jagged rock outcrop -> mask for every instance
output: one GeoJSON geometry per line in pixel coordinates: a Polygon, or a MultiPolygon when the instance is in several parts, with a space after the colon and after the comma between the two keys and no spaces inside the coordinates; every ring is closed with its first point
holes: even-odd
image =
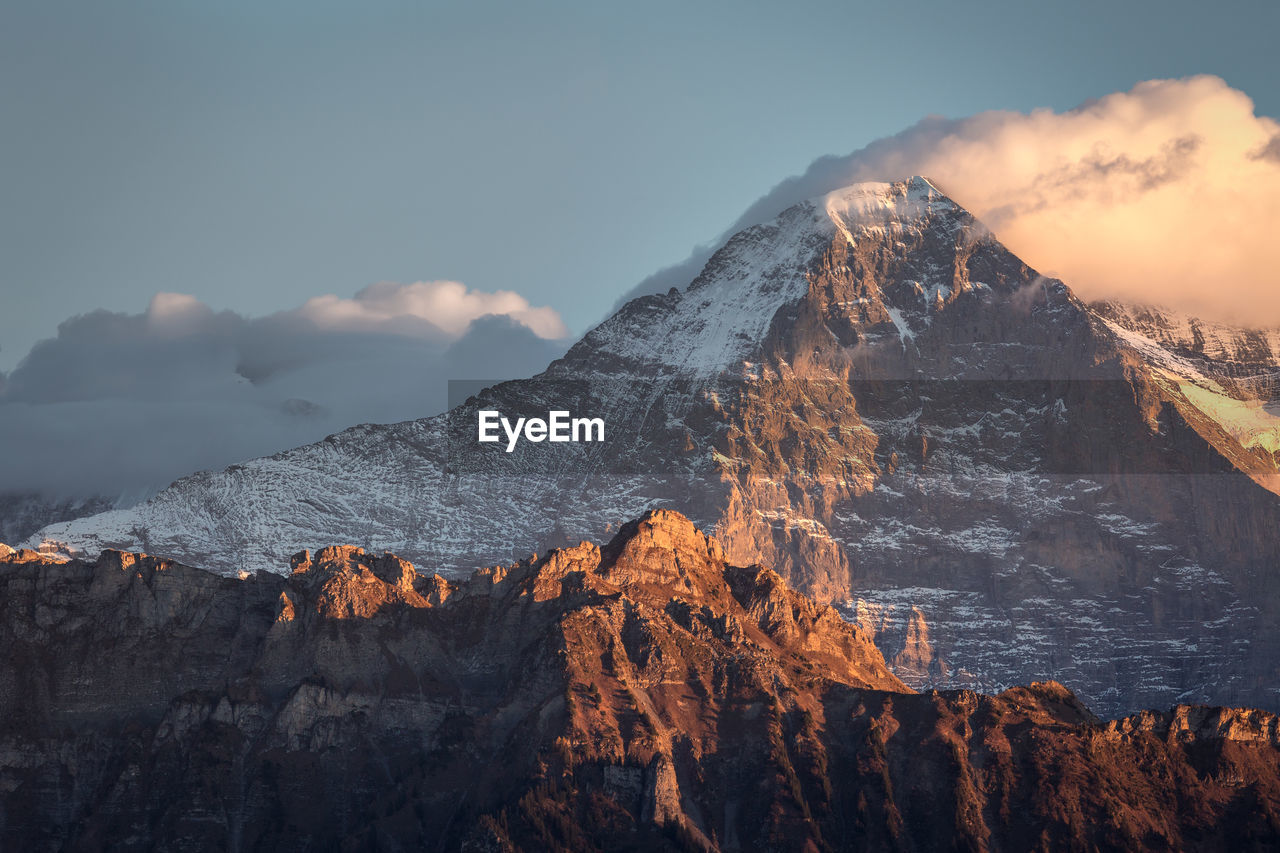
{"type": "Polygon", "coordinates": [[[96,562],[57,562],[29,551],[0,555],[0,847],[25,850],[146,849],[828,850],[1263,849],[1280,841],[1280,755],[1276,717],[1265,712],[1183,706],[1102,723],[1063,686],[1046,682],[988,697],[967,691],[916,694],[890,673],[866,634],[790,587],[770,568],[729,564],[722,546],[675,512],[657,510],[625,525],[603,548],[586,542],[453,581],[419,572],[403,559],[344,546],[294,555],[291,573],[230,578],[147,555],[108,550],[96,562]]]}
{"type": "Polygon", "coordinates": [[[807,201],[730,238],[687,289],[635,299],[587,335],[543,375],[490,388],[441,417],[387,426],[362,425],[309,446],[181,480],[144,505],[47,528],[27,544],[93,555],[105,547],[160,553],[225,572],[283,569],[291,553],[316,542],[351,541],[438,568],[452,577],[538,549],[605,537],[621,522],[654,505],[678,509],[718,535],[733,563],[767,563],[796,587],[858,620],[913,687],[1002,687],[1048,676],[1067,684],[1108,715],[1187,700],[1280,708],[1274,685],[1280,662],[1280,584],[1273,582],[1280,532],[1276,458],[1280,443],[1274,339],[1083,305],[1062,282],[1045,278],[1005,249],[984,226],[927,180],[860,185],[807,201]],[[606,442],[505,446],[475,442],[478,409],[545,417],[552,408],[605,419],[606,442]]]}

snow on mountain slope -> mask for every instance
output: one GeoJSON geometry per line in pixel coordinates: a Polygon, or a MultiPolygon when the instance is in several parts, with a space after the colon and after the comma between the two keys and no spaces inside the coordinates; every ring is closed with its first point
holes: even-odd
{"type": "MultiPolygon", "coordinates": [[[[104,548],[141,549],[226,572],[276,570],[289,554],[320,541],[342,539],[387,549],[447,570],[463,570],[542,546],[550,530],[569,528],[579,537],[670,498],[651,481],[668,467],[666,460],[652,457],[628,483],[589,484],[594,471],[620,468],[617,458],[592,465],[593,447],[558,464],[572,482],[583,479],[593,499],[582,501],[586,515],[576,527],[573,507],[538,500],[532,511],[526,505],[528,483],[547,480],[548,459],[535,455],[483,477],[447,474],[449,415],[391,425],[361,425],[308,446],[185,478],[143,505],[48,527],[31,540],[34,546],[76,554],[92,554],[104,548]],[[494,504],[506,505],[528,519],[523,538],[498,552],[477,543],[504,541],[497,518],[487,530],[494,504]],[[228,547],[244,559],[228,559],[228,547]]],[[[589,383],[581,412],[604,417],[613,435],[609,447],[614,456],[635,456],[639,445],[653,444],[643,433],[657,405],[680,415],[696,402],[694,395],[681,395],[672,383],[696,384],[740,368],[745,355],[757,349],[778,311],[807,293],[810,263],[837,234],[902,231],[938,215],[959,216],[960,209],[921,178],[905,184],[862,184],[790,208],[772,222],[746,230],[729,241],[686,292],[639,299],[595,328],[567,355],[529,383],[531,394],[507,382],[496,391],[518,406],[527,397],[548,396],[547,405],[556,405],[561,383],[589,383]]],[[[560,489],[553,476],[545,484],[553,494],[560,489]]]]}
{"type": "Polygon", "coordinates": [[[1100,303],[1090,306],[1111,331],[1144,356],[1173,398],[1180,400],[1193,422],[1202,417],[1210,428],[1202,430],[1206,438],[1263,487],[1280,494],[1280,330],[1238,329],[1156,308],[1100,303]],[[1231,440],[1220,441],[1213,428],[1220,428],[1231,440]]]}
{"type": "Polygon", "coordinates": [[[1091,309],[1117,327],[1141,336],[1173,356],[1180,356],[1186,359],[1220,365],[1233,365],[1246,376],[1257,372],[1274,372],[1280,369],[1280,329],[1246,329],[1203,320],[1159,307],[1126,305],[1113,302],[1100,302],[1090,305],[1091,309]]]}
{"type": "MultiPolygon", "coordinates": [[[[645,312],[622,310],[587,334],[580,347],[589,347],[597,359],[606,353],[632,366],[647,365],[686,376],[713,377],[736,369],[763,341],[779,309],[804,297],[810,287],[810,264],[839,234],[852,245],[867,235],[899,237],[927,222],[945,235],[955,235],[962,228],[982,230],[952,202],[919,176],[904,184],[872,183],[854,185],[792,207],[771,222],[738,232],[713,258],[680,297],[678,310],[645,312]]],[[[581,366],[578,359],[568,362],[576,370],[581,366]]]]}
{"type": "Polygon", "coordinates": [[[26,539],[48,525],[62,521],[100,513],[109,510],[116,502],[104,496],[74,497],[57,497],[31,492],[0,492],[0,542],[18,542],[26,539]]]}

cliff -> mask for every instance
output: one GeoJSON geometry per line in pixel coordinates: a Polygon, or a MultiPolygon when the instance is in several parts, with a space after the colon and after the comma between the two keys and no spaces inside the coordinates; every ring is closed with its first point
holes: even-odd
{"type": "Polygon", "coordinates": [[[626,525],[603,548],[586,542],[449,582],[390,555],[337,546],[295,555],[288,574],[259,573],[241,581],[147,555],[108,550],[93,563],[0,548],[0,847],[25,850],[590,849],[1260,849],[1280,842],[1280,738],[1275,717],[1264,712],[1188,707],[1101,722],[1063,686],[1046,682],[988,697],[968,691],[914,693],[890,673],[866,634],[790,587],[769,567],[731,565],[720,545],[675,512],[654,511],[626,525]]]}

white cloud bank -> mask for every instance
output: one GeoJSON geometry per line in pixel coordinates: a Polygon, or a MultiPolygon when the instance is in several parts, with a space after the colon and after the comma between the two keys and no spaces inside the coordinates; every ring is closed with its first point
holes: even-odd
{"type": "Polygon", "coordinates": [[[256,319],[214,310],[188,294],[159,293],[141,315],[99,311],[65,320],[56,337],[39,342],[9,376],[0,375],[0,467],[0,492],[37,490],[51,496],[120,495],[135,499],[192,471],[215,468],[318,439],[355,423],[396,421],[431,415],[447,407],[447,379],[504,379],[531,375],[566,349],[565,326],[554,309],[533,306],[512,292],[483,293],[454,282],[373,285],[352,298],[320,297],[291,310],[256,319]]]}
{"type": "MultiPolygon", "coordinates": [[[[1255,115],[1251,98],[1213,76],[1149,81],[1067,111],[988,112],[961,119],[928,118],[902,132],[847,155],[820,158],[801,175],[782,182],[748,209],[728,233],[767,220],[795,202],[859,181],[899,179],[921,173],[990,226],[1010,249],[1041,271],[1061,278],[1085,300],[1108,298],[1163,304],[1204,316],[1249,324],[1280,324],[1280,136],[1280,122],[1255,115]]],[[[688,284],[710,253],[704,246],[683,263],[649,278],[631,296],[688,284]]]]}
{"type": "Polygon", "coordinates": [[[512,291],[483,292],[471,290],[457,281],[433,281],[402,285],[386,282],[371,285],[349,299],[328,295],[312,298],[297,310],[297,314],[314,322],[319,328],[420,334],[434,330],[456,337],[461,335],[476,318],[488,315],[505,316],[526,327],[543,339],[557,339],[567,336],[567,329],[556,311],[549,307],[531,307],[524,297],[512,291]]]}

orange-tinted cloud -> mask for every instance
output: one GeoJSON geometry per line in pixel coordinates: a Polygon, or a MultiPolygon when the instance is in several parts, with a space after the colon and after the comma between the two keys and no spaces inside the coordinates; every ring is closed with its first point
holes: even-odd
{"type": "MultiPolygon", "coordinates": [[[[783,181],[748,209],[728,233],[769,219],[791,204],[862,180],[899,180],[914,174],[924,175],[990,226],[1005,244],[1040,271],[1063,279],[1085,300],[1108,298],[1162,304],[1210,317],[1254,324],[1280,324],[1280,122],[1255,115],[1251,98],[1213,76],[1149,81],[1067,111],[988,112],[961,119],[927,118],[901,133],[846,155],[820,158],[801,175],[783,181]]],[[[688,284],[711,251],[702,246],[687,260],[644,281],[631,295],[688,284]]]]}
{"type": "Polygon", "coordinates": [[[457,281],[430,281],[407,284],[384,282],[368,286],[351,298],[328,295],[309,299],[296,312],[325,330],[413,332],[415,325],[426,323],[453,338],[463,335],[474,320],[487,315],[507,316],[545,340],[564,338],[568,332],[557,311],[549,307],[534,307],[519,293],[502,290],[491,293],[472,289],[457,281]]]}
{"type": "Polygon", "coordinates": [[[987,223],[1004,243],[1034,266],[1065,281],[1084,299],[1110,298],[1166,304],[1195,313],[1236,321],[1280,323],[1280,122],[1255,115],[1252,100],[1214,76],[1149,82],[1065,112],[985,113],[957,123],[939,135],[924,129],[920,139],[907,138],[902,148],[857,164],[854,180],[872,175],[924,173],[987,223]]]}

